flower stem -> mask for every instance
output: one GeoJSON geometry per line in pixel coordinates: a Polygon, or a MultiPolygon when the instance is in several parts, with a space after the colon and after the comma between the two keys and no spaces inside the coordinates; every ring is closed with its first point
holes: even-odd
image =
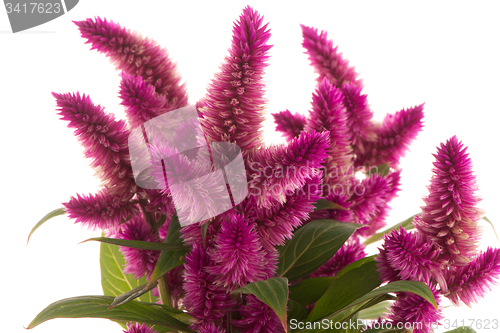
{"type": "Polygon", "coordinates": [[[171,296],[166,279],[166,275],[163,275],[158,281],[158,288],[160,299],[162,304],[172,307],[172,301],[171,296]]]}

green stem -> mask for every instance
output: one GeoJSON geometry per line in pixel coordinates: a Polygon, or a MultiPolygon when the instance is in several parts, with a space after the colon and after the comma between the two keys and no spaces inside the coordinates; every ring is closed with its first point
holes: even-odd
{"type": "Polygon", "coordinates": [[[163,275],[158,281],[158,288],[160,299],[162,304],[172,307],[172,301],[170,293],[166,279],[166,275],[163,275]]]}

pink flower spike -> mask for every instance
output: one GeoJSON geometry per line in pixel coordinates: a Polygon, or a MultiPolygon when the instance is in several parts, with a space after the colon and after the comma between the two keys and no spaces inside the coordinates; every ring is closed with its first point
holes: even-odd
{"type": "Polygon", "coordinates": [[[349,67],[348,61],[342,58],[342,54],[337,51],[337,47],[333,48],[333,42],[327,38],[327,34],[324,30],[319,33],[317,29],[301,25],[303,36],[303,41],[302,45],[306,50],[306,54],[308,54],[311,64],[319,75],[317,79],[318,83],[321,83],[325,77],[335,86],[340,88],[345,83],[351,83],[357,86],[362,86],[362,81],[356,77],[358,76],[353,67],[349,67]]]}
{"type": "Polygon", "coordinates": [[[424,103],[415,107],[401,110],[395,113],[394,115],[390,114],[386,115],[381,125],[377,128],[376,133],[378,137],[377,141],[367,147],[365,153],[360,153],[357,157],[356,162],[356,166],[374,166],[389,162],[393,168],[399,166],[399,161],[409,149],[410,144],[416,137],[423,127],[423,109],[424,103]]]}
{"type": "Polygon", "coordinates": [[[270,34],[267,24],[263,25],[263,17],[250,7],[247,6],[234,26],[232,44],[227,57],[207,89],[207,94],[203,102],[204,106],[199,109],[203,117],[202,122],[206,136],[211,141],[235,142],[244,151],[260,146],[262,142],[261,130],[261,124],[264,120],[263,110],[266,103],[264,96],[264,84],[262,79],[268,57],[267,52],[272,46],[267,44],[270,34]]]}
{"type": "Polygon", "coordinates": [[[310,277],[322,277],[335,276],[339,272],[345,267],[350,264],[366,256],[366,253],[364,252],[365,246],[360,242],[358,238],[354,237],[355,238],[350,238],[347,242],[343,244],[341,248],[336,252],[332,258],[310,275],[310,277]]]}
{"type": "Polygon", "coordinates": [[[120,120],[116,120],[112,114],[106,114],[101,106],[93,104],[89,97],[85,95],[81,96],[78,92],[75,94],[61,94],[53,93],[57,103],[58,109],[58,113],[61,117],[61,119],[69,122],[68,127],[75,129],[74,133],[84,148],[84,153],[86,157],[92,159],[91,166],[98,170],[100,177],[104,184],[109,190],[109,194],[115,194],[130,198],[137,189],[133,176],[128,149],[128,137],[130,133],[124,121],[120,120]]]}
{"type": "Polygon", "coordinates": [[[459,299],[465,304],[470,307],[472,303],[476,303],[486,294],[487,290],[490,290],[492,285],[496,284],[500,275],[500,249],[489,248],[480,254],[470,263],[467,266],[457,267],[449,271],[447,278],[447,282],[449,287],[450,292],[447,296],[457,307],[459,304],[459,299]]]}
{"type": "Polygon", "coordinates": [[[249,195],[253,195],[256,197],[258,206],[268,207],[277,202],[283,203],[286,198],[286,194],[294,191],[305,184],[306,180],[311,178],[317,174],[319,169],[327,156],[327,150],[329,146],[329,137],[328,132],[316,133],[302,132],[298,138],[295,138],[286,145],[277,145],[248,152],[247,165],[247,170],[249,181],[249,195]]]}
{"type": "Polygon", "coordinates": [[[449,259],[451,264],[460,266],[468,264],[477,252],[478,241],[480,237],[481,230],[477,223],[483,217],[483,212],[475,206],[481,200],[474,195],[477,189],[476,180],[472,170],[472,164],[464,146],[454,135],[446,143],[441,145],[435,155],[436,161],[434,163],[433,174],[429,187],[429,195],[424,199],[425,205],[422,209],[422,214],[416,217],[413,222],[416,228],[431,239],[444,250],[444,255],[449,259]]]}
{"type": "Polygon", "coordinates": [[[126,325],[127,329],[122,332],[127,333],[159,333],[151,326],[147,326],[147,325],[143,323],[144,324],[134,323],[136,324],[128,323],[126,325]]]}
{"type": "Polygon", "coordinates": [[[258,298],[253,295],[246,295],[247,304],[240,306],[239,311],[243,318],[238,320],[233,320],[231,323],[242,333],[252,333],[256,332],[265,333],[285,333],[279,319],[275,312],[267,305],[259,300],[258,298]]]}
{"type": "Polygon", "coordinates": [[[298,137],[303,130],[306,122],[306,117],[298,113],[293,114],[288,110],[272,114],[273,117],[276,124],[276,130],[283,133],[281,134],[289,141],[296,137],[298,137]]]}
{"type": "Polygon", "coordinates": [[[314,131],[319,132],[327,131],[330,135],[330,141],[329,156],[326,160],[324,165],[326,170],[325,181],[330,188],[327,193],[331,191],[330,189],[338,185],[344,185],[350,181],[354,175],[353,166],[353,154],[350,141],[350,132],[347,126],[347,120],[345,108],[343,104],[343,98],[342,91],[331,85],[326,78],[321,81],[312,98],[312,109],[309,117],[306,122],[305,131],[310,132],[314,131]]]}
{"type": "Polygon", "coordinates": [[[227,290],[231,291],[247,284],[247,283],[265,279],[262,269],[265,259],[265,255],[262,249],[262,245],[257,234],[254,223],[250,222],[242,215],[237,215],[222,222],[220,231],[216,238],[216,244],[213,255],[214,261],[214,265],[208,271],[216,276],[216,283],[223,285],[227,290]]]}
{"type": "Polygon", "coordinates": [[[167,101],[166,107],[170,110],[176,109],[187,105],[187,96],[185,84],[180,84],[181,79],[177,72],[177,65],[171,61],[166,50],[157,45],[154,41],[142,37],[138,34],[122,27],[119,24],[96,17],[95,20],[89,19],[82,21],[73,21],[78,27],[82,37],[88,40],[86,43],[92,44],[92,49],[96,49],[110,58],[115,67],[129,75],[133,76],[140,75],[145,82],[149,83],[155,87],[157,93],[164,96],[167,101]]]}
{"type": "Polygon", "coordinates": [[[135,128],[145,122],[158,116],[167,111],[164,107],[166,101],[164,97],[155,93],[155,89],[151,84],[144,82],[141,76],[131,76],[122,71],[121,76],[120,90],[119,94],[122,101],[121,104],[126,107],[125,112],[131,129],[135,128]]]}
{"type": "Polygon", "coordinates": [[[117,228],[119,224],[130,219],[133,216],[139,216],[139,210],[136,203],[129,201],[123,201],[116,197],[109,195],[106,190],[102,190],[95,195],[90,194],[87,196],[77,194],[77,198],[71,197],[69,202],[63,204],[69,217],[76,220],[75,222],[84,224],[88,227],[93,229],[98,228],[102,230],[113,229],[117,228]]]}

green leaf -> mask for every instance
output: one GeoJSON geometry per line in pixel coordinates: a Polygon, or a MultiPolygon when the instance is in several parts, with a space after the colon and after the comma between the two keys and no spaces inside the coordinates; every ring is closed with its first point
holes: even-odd
{"type": "Polygon", "coordinates": [[[329,201],[325,199],[319,199],[315,204],[314,202],[315,209],[313,210],[318,211],[316,210],[334,209],[347,210],[346,208],[336,203],[329,201]]]}
{"type": "Polygon", "coordinates": [[[290,291],[289,298],[305,306],[311,305],[317,301],[325,292],[336,277],[317,277],[304,280],[297,285],[290,287],[290,291]]]}
{"type": "Polygon", "coordinates": [[[349,271],[337,279],[333,281],[321,298],[317,301],[313,309],[308,316],[307,321],[315,321],[326,317],[339,311],[355,300],[371,291],[380,285],[377,271],[376,262],[370,261],[359,267],[349,271]]]}
{"type": "Polygon", "coordinates": [[[285,331],[287,331],[287,310],[286,308],[288,296],[288,279],[281,277],[277,277],[250,283],[234,291],[233,293],[238,293],[251,294],[255,296],[264,303],[274,310],[280,321],[285,331]]]}
{"type": "Polygon", "coordinates": [[[95,241],[122,246],[133,248],[149,250],[162,251],[168,250],[172,251],[179,250],[186,250],[190,247],[180,244],[171,244],[151,242],[144,241],[130,240],[119,239],[102,237],[97,237],[95,238],[90,238],[80,243],[91,241],[95,241]]]}
{"type": "Polygon", "coordinates": [[[176,331],[191,332],[188,325],[174,318],[170,312],[160,305],[152,303],[144,303],[135,301],[129,302],[118,307],[108,309],[114,298],[110,296],[81,296],[60,300],[51,304],[39,313],[29,325],[27,329],[31,329],[48,320],[56,318],[101,318],[110,319],[116,321],[129,321],[145,323],[149,325],[157,325],[166,327],[176,331]]]}
{"type": "Polygon", "coordinates": [[[368,245],[378,241],[391,232],[396,229],[398,229],[402,226],[404,229],[409,230],[414,229],[414,227],[412,223],[415,216],[416,216],[421,213],[418,213],[403,221],[385,230],[374,235],[368,239],[364,241],[364,245],[368,245]]]}
{"type": "Polygon", "coordinates": [[[386,176],[387,176],[390,171],[390,165],[387,163],[383,163],[385,164],[381,164],[369,170],[368,176],[369,175],[374,174],[374,173],[379,175],[386,176]]]}
{"type": "Polygon", "coordinates": [[[363,319],[376,319],[382,315],[386,312],[387,312],[387,308],[392,304],[388,301],[384,301],[367,308],[359,312],[360,318],[363,319]]]}
{"type": "Polygon", "coordinates": [[[295,319],[298,321],[303,321],[308,315],[308,311],[306,307],[299,303],[291,299],[289,299],[287,305],[288,303],[288,315],[287,313],[288,320],[295,319]]]}
{"type": "Polygon", "coordinates": [[[143,295],[151,290],[156,287],[158,283],[156,281],[155,283],[151,285],[148,288],[147,283],[145,283],[138,287],[131,290],[130,291],[116,297],[115,298],[110,306],[110,308],[116,307],[117,306],[122,305],[134,299],[143,295]]]}
{"type": "Polygon", "coordinates": [[[54,210],[42,218],[32,229],[29,235],[28,236],[27,243],[28,245],[31,236],[34,232],[37,229],[43,224],[50,219],[57,216],[65,214],[66,212],[64,208],[60,208],[55,210],[54,210]]]}
{"type": "Polygon", "coordinates": [[[166,222],[166,215],[162,214],[161,215],[159,219],[154,226],[154,229],[157,230],[166,222]]]}
{"type": "Polygon", "coordinates": [[[459,328],[445,332],[446,333],[475,333],[477,332],[469,327],[461,327],[459,328]]]}
{"type": "MultiPolygon", "coordinates": [[[[125,262],[121,253],[116,245],[101,243],[100,250],[101,285],[102,285],[104,295],[116,297],[135,289],[144,284],[147,283],[146,276],[139,279],[135,279],[132,274],[127,274],[123,273],[123,269],[125,262]]],[[[157,299],[150,292],[139,297],[139,301],[155,303],[157,299]]]]}
{"type": "Polygon", "coordinates": [[[495,236],[498,241],[498,236],[494,227],[493,223],[485,216],[484,215],[483,219],[488,222],[491,226],[495,235],[495,236]]]}
{"type": "Polygon", "coordinates": [[[280,276],[286,276],[290,281],[294,281],[308,275],[313,272],[332,257],[356,229],[363,226],[359,224],[345,223],[327,219],[321,219],[310,222],[295,232],[295,235],[285,243],[286,244],[278,249],[280,254],[277,274],[280,276]]]}
{"type": "Polygon", "coordinates": [[[374,262],[375,260],[375,255],[371,255],[373,256],[368,256],[360,259],[350,264],[343,268],[340,272],[335,275],[338,277],[339,277],[354,269],[359,267],[369,262],[374,262]]]}
{"type": "MultiPolygon", "coordinates": [[[[151,283],[157,280],[166,273],[179,265],[183,264],[183,257],[187,252],[187,250],[163,250],[160,255],[154,270],[151,275],[149,283],[151,283]]],[[[164,244],[171,245],[183,245],[182,239],[180,235],[180,231],[181,227],[179,223],[177,215],[174,215],[170,222],[168,232],[164,244]]]]}

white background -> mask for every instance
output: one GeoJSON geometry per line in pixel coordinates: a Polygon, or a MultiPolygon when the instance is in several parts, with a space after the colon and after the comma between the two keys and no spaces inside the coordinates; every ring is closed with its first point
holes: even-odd
{"type": "MultiPolygon", "coordinates": [[[[435,146],[456,134],[469,148],[487,216],[500,230],[498,161],[500,52],[498,47],[500,27],[499,12],[495,2],[408,2],[366,1],[362,2],[308,1],[300,5],[255,2],[111,1],[82,0],[72,11],[53,21],[17,34],[11,34],[6,12],[0,8],[0,116],[2,197],[0,201],[2,218],[0,282],[1,304],[0,318],[1,332],[22,332],[39,311],[52,302],[66,297],[101,294],[97,243],[77,244],[87,238],[99,235],[99,231],[89,231],[63,216],[52,219],[35,232],[28,246],[25,241],[30,230],[45,214],[57,208],[76,193],[96,193],[99,184],[71,131],[57,116],[51,91],[62,93],[79,91],[90,95],[93,101],[121,118],[124,114],[118,98],[119,74],[104,56],[88,49],[72,21],[97,16],[108,18],[155,40],[168,49],[187,84],[191,104],[203,96],[205,87],[216,71],[230,45],[232,24],[247,3],[259,11],[270,24],[272,49],[267,74],[268,112],[277,112],[287,108],[293,111],[308,112],[315,76],[302,49],[300,23],[324,29],[361,76],[376,119],[381,120],[385,114],[425,102],[425,126],[403,161],[402,186],[400,197],[393,201],[389,223],[394,224],[419,211],[430,177],[435,146]]],[[[121,332],[119,325],[103,319],[56,319],[36,327],[33,332],[121,332]]],[[[471,309],[465,307],[444,309],[447,319],[500,319],[497,303],[500,288],[496,288],[471,309]]],[[[500,246],[489,225],[484,224],[483,245],[500,246]]],[[[271,135],[275,127],[269,118],[266,127],[266,143],[283,141],[271,135]]],[[[499,332],[494,328],[477,332],[499,332]]]]}

